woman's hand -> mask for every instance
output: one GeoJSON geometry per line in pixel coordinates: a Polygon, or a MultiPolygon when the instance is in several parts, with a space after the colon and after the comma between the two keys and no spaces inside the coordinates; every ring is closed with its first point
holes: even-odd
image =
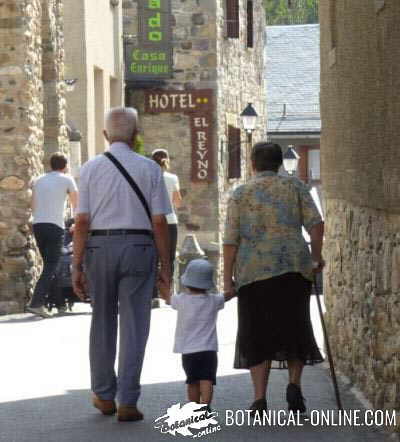
{"type": "Polygon", "coordinates": [[[235,296],[236,296],[236,291],[234,282],[232,279],[229,281],[225,281],[224,284],[224,293],[225,301],[227,301],[231,299],[235,296]]]}
{"type": "Polygon", "coordinates": [[[325,262],[322,257],[318,260],[313,260],[312,264],[314,273],[318,273],[322,272],[322,271],[325,266],[325,262]]]}

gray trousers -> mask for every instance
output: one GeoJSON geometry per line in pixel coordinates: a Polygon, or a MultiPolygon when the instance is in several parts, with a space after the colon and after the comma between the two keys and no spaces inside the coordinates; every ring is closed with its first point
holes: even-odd
{"type": "Polygon", "coordinates": [[[89,238],[85,254],[85,269],[88,281],[89,294],[92,299],[93,310],[90,337],[91,388],[102,400],[113,400],[117,393],[119,403],[125,405],[136,405],[140,392],[140,379],[146,345],[149,333],[152,295],[155,283],[156,267],[156,251],[153,239],[144,235],[122,235],[118,236],[95,236],[89,238]],[[115,365],[118,327],[118,311],[119,313],[119,345],[118,378],[115,373],[115,365]]]}

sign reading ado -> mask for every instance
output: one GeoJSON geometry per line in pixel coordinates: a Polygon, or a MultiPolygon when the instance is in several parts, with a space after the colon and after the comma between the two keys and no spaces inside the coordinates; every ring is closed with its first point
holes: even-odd
{"type": "Polygon", "coordinates": [[[172,54],[171,9],[171,0],[138,0],[138,10],[139,24],[137,44],[131,43],[125,43],[125,50],[126,80],[140,80],[170,78],[172,75],[172,54]]]}

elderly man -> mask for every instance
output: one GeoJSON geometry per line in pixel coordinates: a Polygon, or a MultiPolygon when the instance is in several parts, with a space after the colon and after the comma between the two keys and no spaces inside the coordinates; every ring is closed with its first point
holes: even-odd
{"type": "Polygon", "coordinates": [[[82,167],[80,177],[80,194],[74,236],[73,281],[75,292],[82,298],[88,293],[92,300],[93,312],[90,337],[91,384],[93,393],[93,405],[106,415],[114,414],[117,410],[114,400],[118,391],[118,421],[134,421],[143,419],[143,415],[136,406],[140,393],[140,377],[149,330],[152,297],[156,276],[157,252],[160,260],[159,289],[166,300],[169,296],[170,284],[170,271],[168,230],[165,215],[172,212],[161,170],[155,162],[137,154],[132,150],[137,134],[137,111],[132,108],[114,108],[107,114],[105,136],[111,146],[108,152],[89,161],[82,167]],[[118,311],[120,319],[118,378],[114,369],[116,353],[118,311]],[[128,181],[133,179],[139,189],[139,196],[128,181]],[[126,177],[121,170],[121,165],[125,169],[126,177]]]}

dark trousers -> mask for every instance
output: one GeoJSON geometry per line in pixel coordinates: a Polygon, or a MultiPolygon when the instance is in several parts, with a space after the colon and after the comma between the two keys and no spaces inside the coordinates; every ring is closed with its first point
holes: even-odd
{"type": "Polygon", "coordinates": [[[38,223],[33,225],[33,229],[36,242],[43,261],[43,269],[40,277],[37,282],[31,302],[29,307],[36,308],[43,306],[45,302],[45,298],[51,288],[52,280],[55,274],[60,257],[63,243],[64,230],[57,225],[50,223],[38,223]]]}
{"type": "Polygon", "coordinates": [[[174,265],[176,253],[178,233],[177,224],[168,224],[169,237],[170,243],[170,254],[171,272],[172,277],[174,273],[174,265]]]}

